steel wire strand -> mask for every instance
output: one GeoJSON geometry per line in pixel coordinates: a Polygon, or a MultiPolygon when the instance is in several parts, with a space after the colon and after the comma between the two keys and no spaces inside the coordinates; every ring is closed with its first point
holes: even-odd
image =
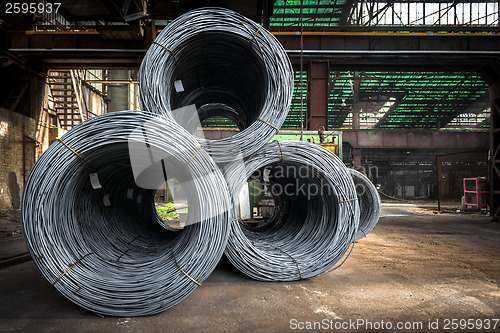
{"type": "Polygon", "coordinates": [[[358,231],[356,235],[356,240],[364,238],[367,234],[371,232],[378,222],[381,212],[381,200],[378,191],[372,182],[363,174],[353,169],[348,169],[351,175],[355,184],[357,193],[359,198],[360,212],[360,219],[358,231]]]}
{"type": "Polygon", "coordinates": [[[24,239],[36,265],[48,281],[67,298],[84,308],[101,315],[124,316],[148,315],[160,312],[182,301],[208,277],[222,256],[229,235],[228,214],[230,201],[224,177],[213,161],[192,136],[179,126],[143,113],[126,111],[111,113],[93,118],[75,127],[47,149],[34,165],[27,180],[22,199],[22,219],[24,239]],[[132,169],[130,154],[131,142],[144,145],[163,154],[168,173],[181,181],[188,196],[189,210],[188,221],[193,222],[181,230],[167,230],[158,224],[159,217],[155,210],[153,189],[139,187],[132,169]],[[97,173],[101,188],[94,189],[89,180],[91,173],[97,173]],[[138,134],[141,127],[147,132],[147,136],[138,134]]]}
{"type": "Polygon", "coordinates": [[[293,69],[284,49],[274,36],[256,23],[233,11],[221,8],[203,8],[188,12],[171,22],[157,37],[145,55],[138,74],[141,108],[144,112],[163,115],[192,130],[190,125],[193,114],[203,119],[215,116],[222,116],[232,120],[243,129],[233,137],[216,140],[197,138],[200,143],[217,162],[230,162],[239,150],[244,158],[255,152],[275,135],[285,120],[291,103],[293,88],[293,69]],[[193,104],[197,107],[194,113],[186,115],[174,111],[193,104]],[[176,82],[182,82],[183,92],[176,88],[176,82]],[[226,107],[211,108],[207,106],[215,104],[226,107]]]}
{"type": "Polygon", "coordinates": [[[228,165],[225,170],[225,176],[228,183],[233,202],[231,232],[225,253],[234,266],[247,275],[255,279],[265,281],[294,281],[324,274],[342,258],[349,248],[357,231],[359,220],[359,207],[353,181],[344,164],[335,156],[320,146],[298,141],[274,141],[267,144],[260,150],[245,161],[244,168],[235,163],[228,165]],[[238,215],[237,197],[249,178],[261,178],[265,169],[269,169],[269,178],[263,181],[271,188],[286,189],[281,192],[271,190],[279,205],[280,213],[274,216],[272,222],[260,227],[250,227],[242,223],[238,215]],[[301,168],[309,171],[298,175],[301,168]],[[305,192],[300,190],[301,186],[307,188],[305,192]],[[313,192],[313,187],[319,190],[313,192]]]}

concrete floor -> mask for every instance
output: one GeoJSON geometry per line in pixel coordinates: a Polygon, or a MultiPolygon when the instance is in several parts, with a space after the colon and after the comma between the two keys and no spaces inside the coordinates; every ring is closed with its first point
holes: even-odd
{"type": "MultiPolygon", "coordinates": [[[[500,317],[500,241],[500,224],[491,222],[488,217],[478,215],[440,214],[411,205],[392,205],[383,206],[384,216],[371,234],[357,243],[350,257],[341,268],[320,277],[291,283],[266,283],[251,280],[232,268],[224,259],[211,277],[187,299],[176,306],[158,315],[138,318],[100,318],[74,305],[57,292],[39,273],[32,261],[0,269],[0,332],[21,331],[52,332],[120,331],[155,332],[179,331],[194,332],[200,331],[221,332],[283,332],[302,324],[318,322],[336,330],[335,325],[363,319],[371,322],[372,330],[366,321],[350,331],[374,331],[383,319],[386,328],[388,322],[395,326],[399,322],[408,322],[420,331],[430,331],[429,322],[439,320],[439,331],[444,329],[445,319],[492,319],[500,317]]],[[[500,322],[495,329],[490,331],[500,331],[500,322]]]]}

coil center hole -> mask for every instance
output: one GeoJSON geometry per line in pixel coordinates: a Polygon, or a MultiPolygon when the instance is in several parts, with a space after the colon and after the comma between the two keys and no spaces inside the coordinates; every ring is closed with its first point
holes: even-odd
{"type": "Polygon", "coordinates": [[[254,179],[250,178],[246,183],[241,190],[239,196],[238,205],[240,221],[242,224],[249,228],[263,226],[270,222],[273,218],[279,214],[279,208],[275,201],[275,199],[270,190],[268,183],[260,179],[254,179]]]}
{"type": "Polygon", "coordinates": [[[257,120],[268,99],[269,86],[271,79],[263,55],[244,38],[236,34],[225,31],[212,31],[197,34],[191,37],[178,46],[175,51],[176,56],[167,58],[163,68],[165,75],[165,82],[170,82],[170,90],[165,91],[165,97],[166,107],[172,111],[175,120],[189,131],[190,120],[182,121],[186,118],[175,111],[194,104],[200,122],[216,116],[232,122],[242,131],[247,128],[257,120]]]}
{"type": "Polygon", "coordinates": [[[188,213],[188,199],[182,184],[175,178],[171,178],[159,186],[154,195],[154,199],[155,211],[159,218],[159,222],[162,227],[168,226],[177,229],[183,229],[186,224],[188,213]]]}

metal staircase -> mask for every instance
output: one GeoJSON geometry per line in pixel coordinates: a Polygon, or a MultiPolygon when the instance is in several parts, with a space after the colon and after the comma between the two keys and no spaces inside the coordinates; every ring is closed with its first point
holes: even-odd
{"type": "Polygon", "coordinates": [[[91,116],[88,111],[83,112],[80,83],[73,70],[52,70],[48,72],[49,83],[49,100],[52,105],[51,109],[55,112],[60,127],[68,130],[87,119],[91,116]]]}

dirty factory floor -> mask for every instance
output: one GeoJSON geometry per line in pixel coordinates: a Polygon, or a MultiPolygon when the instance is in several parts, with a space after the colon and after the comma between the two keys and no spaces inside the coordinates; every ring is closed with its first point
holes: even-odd
{"type": "MultiPolygon", "coordinates": [[[[288,283],[267,283],[255,281],[239,273],[224,259],[208,280],[183,302],[160,314],[148,317],[128,318],[99,317],[78,307],[57,292],[43,277],[31,260],[0,267],[0,332],[22,331],[39,332],[92,332],[96,331],[179,332],[250,332],[285,332],[300,328],[327,331],[373,331],[391,328],[398,331],[443,331],[447,326],[453,331],[470,331],[472,327],[461,329],[459,320],[453,323],[451,319],[474,319],[474,325],[490,325],[489,331],[500,331],[500,322],[493,328],[496,319],[500,318],[500,223],[491,222],[489,217],[473,214],[445,213],[441,214],[409,204],[383,204],[383,217],[372,233],[356,243],[351,255],[342,267],[318,278],[288,283]]],[[[0,242],[0,247],[22,246],[12,241],[22,242],[22,238],[15,237],[10,240],[0,242]]]]}

